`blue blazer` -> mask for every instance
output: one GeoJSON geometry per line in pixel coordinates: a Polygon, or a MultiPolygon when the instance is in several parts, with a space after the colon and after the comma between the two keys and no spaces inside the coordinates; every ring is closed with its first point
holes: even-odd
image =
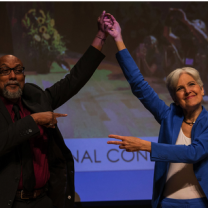
{"type": "Polygon", "coordinates": [[[166,181],[169,164],[170,162],[175,163],[192,163],[195,175],[207,198],[208,198],[208,113],[204,107],[193,126],[191,134],[192,143],[188,146],[184,145],[175,145],[179,133],[184,117],[182,109],[173,103],[168,107],[158,96],[144,79],[137,66],[126,48],[115,55],[122,69],[125,76],[131,87],[133,93],[154,116],[158,123],[161,125],[157,144],[152,142],[151,147],[152,150],[150,155],[151,161],[155,161],[154,178],[153,190],[152,207],[156,208],[161,198],[166,181]]]}

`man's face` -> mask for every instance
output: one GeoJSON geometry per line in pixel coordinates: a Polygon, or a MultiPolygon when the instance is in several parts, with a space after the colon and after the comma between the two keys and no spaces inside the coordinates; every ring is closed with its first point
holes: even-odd
{"type": "MultiPolygon", "coordinates": [[[[23,86],[24,88],[25,79],[25,75],[23,74],[15,74],[13,70],[11,70],[11,73],[7,75],[1,75],[0,73],[0,94],[8,99],[13,100],[17,99],[17,98],[21,97],[23,86]]],[[[7,55],[0,58],[0,70],[1,70],[6,67],[13,68],[14,68],[18,66],[24,67],[21,61],[16,57],[12,55],[7,55]]]]}

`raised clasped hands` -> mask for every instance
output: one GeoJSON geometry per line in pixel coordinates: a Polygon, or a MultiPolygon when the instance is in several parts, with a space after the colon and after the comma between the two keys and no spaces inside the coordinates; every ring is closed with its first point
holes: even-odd
{"type": "Polygon", "coordinates": [[[107,32],[105,30],[104,24],[104,20],[103,22],[104,18],[104,17],[106,13],[104,10],[101,15],[98,17],[97,22],[98,27],[98,31],[102,31],[103,33],[107,32]]]}
{"type": "Polygon", "coordinates": [[[55,128],[55,127],[57,123],[57,118],[60,117],[66,117],[67,115],[68,114],[63,114],[51,112],[52,111],[46,111],[48,112],[43,112],[31,114],[31,115],[36,123],[40,125],[45,126],[47,128],[55,128]]]}
{"type": "Polygon", "coordinates": [[[119,145],[120,150],[121,149],[125,149],[128,152],[132,152],[141,150],[151,152],[151,142],[143,140],[139,138],[130,136],[126,136],[112,135],[112,134],[107,137],[112,138],[113,138],[121,140],[122,141],[109,141],[106,143],[111,144],[119,145]]]}
{"type": "Polygon", "coordinates": [[[121,28],[119,24],[114,17],[114,16],[108,13],[108,14],[105,15],[103,20],[104,22],[105,27],[105,31],[114,38],[115,41],[121,41],[122,39],[121,32],[121,28]]]}
{"type": "Polygon", "coordinates": [[[98,31],[100,38],[106,38],[108,34],[108,32],[106,30],[104,23],[105,23],[104,20],[105,19],[111,14],[106,13],[106,11],[103,11],[101,15],[98,17],[97,22],[98,27],[98,31]]]}

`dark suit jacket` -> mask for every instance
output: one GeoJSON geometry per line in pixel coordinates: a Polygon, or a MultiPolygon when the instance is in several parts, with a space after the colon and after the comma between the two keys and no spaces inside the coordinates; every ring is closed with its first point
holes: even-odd
{"type": "MultiPolygon", "coordinates": [[[[20,157],[17,151],[17,145],[26,140],[35,137],[39,134],[39,129],[31,116],[27,116],[14,123],[12,121],[10,115],[2,101],[0,99],[0,207],[2,208],[11,207],[14,201],[20,177],[21,171],[20,157]]],[[[23,90],[22,101],[31,112],[31,113],[48,111],[52,111],[60,106],[73,96],[82,88],[92,75],[104,57],[104,55],[92,46],[90,47],[65,78],[54,84],[52,87],[48,88],[44,91],[36,85],[32,84],[26,83],[23,90]]],[[[48,154],[48,159],[50,174],[48,194],[57,208],[73,207],[74,199],[74,163],[72,155],[70,151],[66,146],[58,127],[54,129],[47,129],[48,139],[49,137],[48,154]]]]}

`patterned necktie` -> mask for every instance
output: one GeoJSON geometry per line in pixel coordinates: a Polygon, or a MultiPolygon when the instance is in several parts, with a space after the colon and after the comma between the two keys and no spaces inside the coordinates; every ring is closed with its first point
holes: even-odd
{"type": "MultiPolygon", "coordinates": [[[[36,183],[35,179],[33,163],[32,154],[32,152],[30,147],[30,143],[28,139],[27,141],[25,141],[21,144],[19,149],[21,153],[22,165],[22,174],[23,184],[23,188],[25,191],[29,191],[29,192],[33,191],[34,188],[36,183]]],[[[15,114],[14,121],[15,119],[15,122],[20,119],[21,119],[19,112],[19,106],[16,104],[13,105],[13,110],[15,114]]]]}

